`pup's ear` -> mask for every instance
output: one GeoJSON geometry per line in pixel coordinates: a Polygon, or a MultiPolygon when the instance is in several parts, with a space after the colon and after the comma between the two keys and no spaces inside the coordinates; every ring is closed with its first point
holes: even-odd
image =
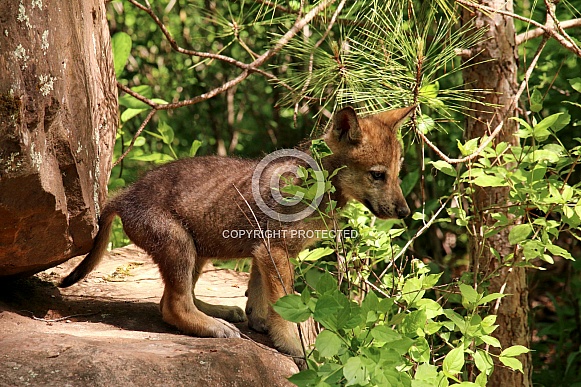
{"type": "Polygon", "coordinates": [[[386,111],[372,116],[377,119],[396,132],[399,128],[412,114],[416,110],[417,105],[386,111]]]}
{"type": "Polygon", "coordinates": [[[355,143],[359,142],[362,136],[356,112],[352,107],[348,106],[336,112],[333,118],[333,133],[340,142],[345,139],[350,142],[355,143]]]}

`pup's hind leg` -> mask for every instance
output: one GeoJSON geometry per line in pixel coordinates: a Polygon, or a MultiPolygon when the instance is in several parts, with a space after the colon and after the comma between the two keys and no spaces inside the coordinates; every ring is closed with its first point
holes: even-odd
{"type": "Polygon", "coordinates": [[[201,311],[207,315],[225,320],[234,323],[246,321],[246,317],[244,311],[240,308],[236,306],[215,305],[207,303],[196,298],[194,289],[197,281],[207,261],[208,260],[197,256],[193,272],[192,281],[192,294],[195,306],[201,311]]]}
{"type": "Polygon", "coordinates": [[[213,337],[220,338],[241,337],[238,329],[231,324],[221,320],[213,318],[203,313],[195,305],[192,293],[193,287],[193,273],[196,266],[196,251],[193,240],[187,231],[178,222],[174,222],[165,217],[163,224],[142,235],[147,235],[147,240],[140,244],[153,258],[158,265],[165,285],[164,293],[160,305],[163,318],[166,322],[189,334],[202,337],[213,337]]]}

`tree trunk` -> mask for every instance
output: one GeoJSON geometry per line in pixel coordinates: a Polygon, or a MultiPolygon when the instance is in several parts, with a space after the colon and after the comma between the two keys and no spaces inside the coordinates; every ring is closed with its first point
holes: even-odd
{"type": "MultiPolygon", "coordinates": [[[[480,100],[484,102],[501,106],[496,108],[484,107],[478,104],[469,105],[473,116],[467,119],[465,135],[467,139],[488,135],[501,121],[504,126],[494,143],[504,142],[517,145],[517,139],[514,135],[517,130],[516,122],[508,119],[516,115],[515,104],[513,100],[518,88],[517,81],[517,49],[515,41],[515,31],[512,18],[498,14],[486,14],[466,9],[463,12],[463,22],[472,24],[479,28],[487,28],[488,32],[473,52],[480,53],[474,60],[481,63],[467,68],[463,73],[466,88],[492,90],[480,100]]],[[[496,322],[499,326],[494,334],[499,340],[504,348],[517,344],[530,347],[528,324],[528,293],[525,268],[504,265],[504,259],[515,250],[509,243],[508,238],[509,230],[505,230],[488,239],[484,239],[478,235],[483,226],[493,224],[489,213],[507,211],[497,208],[490,211],[490,207],[505,207],[509,200],[507,188],[488,188],[477,189],[474,194],[475,215],[474,228],[476,235],[471,238],[471,249],[472,269],[480,279],[486,278],[493,272],[498,273],[490,278],[489,292],[501,292],[508,295],[502,301],[498,309],[496,322]],[[499,260],[490,252],[491,247],[501,255],[499,260]]],[[[532,365],[530,355],[522,355],[518,358],[523,364],[524,374],[508,369],[499,363],[495,364],[495,370],[489,380],[490,386],[531,386],[532,365]]],[[[513,2],[502,0],[480,0],[478,3],[497,9],[513,12],[513,2]]]]}
{"type": "Polygon", "coordinates": [[[118,114],[116,84],[104,2],[100,0],[66,1],[44,0],[1,0],[0,5],[0,275],[29,274],[51,267],[71,257],[85,253],[90,249],[100,205],[106,198],[118,114]]]}

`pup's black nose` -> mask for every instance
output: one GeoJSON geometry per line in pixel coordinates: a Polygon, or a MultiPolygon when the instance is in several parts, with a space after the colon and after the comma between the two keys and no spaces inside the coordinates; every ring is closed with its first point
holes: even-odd
{"type": "Polygon", "coordinates": [[[406,217],[410,214],[410,210],[408,206],[406,205],[404,206],[399,206],[396,211],[399,218],[402,219],[406,217]]]}

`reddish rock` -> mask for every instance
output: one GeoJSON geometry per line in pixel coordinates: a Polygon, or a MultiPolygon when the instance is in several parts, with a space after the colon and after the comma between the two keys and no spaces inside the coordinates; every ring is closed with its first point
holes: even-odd
{"type": "MultiPolygon", "coordinates": [[[[111,252],[84,281],[65,289],[59,289],[54,285],[79,262],[80,257],[29,278],[0,281],[0,385],[71,386],[197,386],[205,387],[236,386],[293,386],[286,378],[299,370],[291,359],[268,346],[272,344],[267,336],[250,331],[246,323],[236,324],[243,334],[243,339],[224,339],[198,338],[185,335],[163,322],[159,308],[159,302],[163,289],[157,268],[142,250],[131,246],[111,252]]],[[[196,294],[206,302],[244,307],[248,274],[216,268],[209,265],[196,286],[196,294]]]]}
{"type": "Polygon", "coordinates": [[[117,122],[117,93],[104,2],[100,0],[54,2],[5,0],[0,5],[0,275],[28,274],[40,271],[88,251],[96,228],[95,221],[99,212],[99,204],[105,200],[117,122]]]}

